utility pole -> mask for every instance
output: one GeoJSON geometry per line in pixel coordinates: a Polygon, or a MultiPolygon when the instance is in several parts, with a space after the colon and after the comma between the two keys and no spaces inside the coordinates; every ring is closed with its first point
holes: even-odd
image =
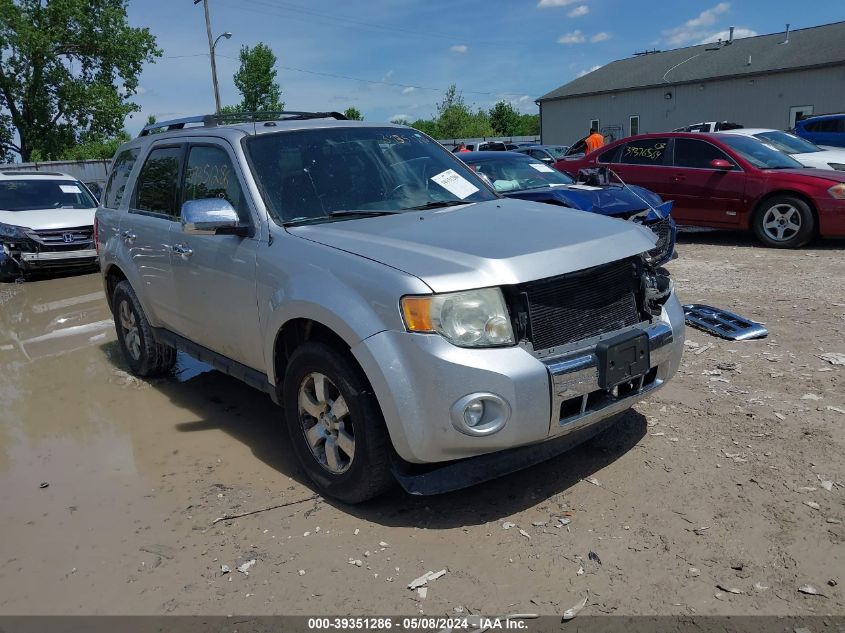
{"type": "Polygon", "coordinates": [[[216,69],[216,64],[214,50],[214,40],[213,42],[209,11],[208,0],[194,0],[195,5],[203,1],[209,48],[211,68],[215,102],[216,109],[215,112],[219,114],[221,108],[218,83],[216,69]]]}

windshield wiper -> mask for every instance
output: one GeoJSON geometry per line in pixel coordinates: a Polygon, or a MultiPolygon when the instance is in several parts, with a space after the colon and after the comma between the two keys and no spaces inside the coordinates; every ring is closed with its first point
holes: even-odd
{"type": "Polygon", "coordinates": [[[333,211],[328,214],[331,217],[358,216],[378,216],[395,214],[402,212],[395,210],[375,210],[353,209],[351,210],[339,210],[333,211]]]}
{"type": "Polygon", "coordinates": [[[333,211],[326,215],[310,216],[297,217],[283,222],[283,226],[293,226],[317,223],[326,222],[330,221],[334,218],[351,217],[372,217],[399,213],[402,211],[390,210],[362,210],[339,210],[333,211]]]}
{"type": "Polygon", "coordinates": [[[423,210],[463,205],[471,204],[471,202],[456,200],[451,201],[434,201],[421,205],[406,208],[405,210],[423,210]]]}

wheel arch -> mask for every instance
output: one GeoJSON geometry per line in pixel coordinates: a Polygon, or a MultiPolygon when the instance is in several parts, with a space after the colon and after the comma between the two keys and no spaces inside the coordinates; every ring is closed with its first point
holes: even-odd
{"type": "Polygon", "coordinates": [[[103,273],[104,277],[104,288],[109,309],[113,312],[113,308],[112,306],[114,293],[117,286],[121,281],[127,280],[127,276],[118,264],[110,264],[103,273]]]}
{"type": "Polygon", "coordinates": [[[284,376],[290,357],[299,346],[308,341],[319,341],[348,356],[357,364],[354,358],[349,352],[354,343],[343,337],[331,327],[316,319],[303,316],[288,319],[276,332],[272,350],[272,361],[269,368],[271,373],[270,378],[271,383],[279,385],[284,376]]]}

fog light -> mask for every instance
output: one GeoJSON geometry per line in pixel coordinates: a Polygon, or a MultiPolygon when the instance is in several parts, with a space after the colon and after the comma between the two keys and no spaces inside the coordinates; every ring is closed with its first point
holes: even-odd
{"type": "Polygon", "coordinates": [[[463,414],[465,423],[470,427],[476,427],[482,420],[484,413],[484,403],[479,400],[467,404],[463,414]]]}
{"type": "Polygon", "coordinates": [[[450,409],[452,425],[455,429],[464,434],[479,437],[493,434],[499,431],[505,426],[511,415],[510,405],[500,396],[486,392],[467,394],[455,402],[450,409]]]}

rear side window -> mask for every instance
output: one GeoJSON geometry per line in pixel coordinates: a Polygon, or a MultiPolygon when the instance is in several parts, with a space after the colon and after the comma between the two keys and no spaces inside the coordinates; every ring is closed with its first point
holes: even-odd
{"type": "Polygon", "coordinates": [[[721,150],[713,145],[707,142],[699,140],[682,138],[676,138],[674,146],[674,165],[678,167],[699,168],[710,169],[710,162],[715,159],[722,159],[734,164],[733,160],[721,150]]]}
{"type": "Polygon", "coordinates": [[[152,150],[142,168],[137,181],[134,207],[138,210],[160,214],[175,218],[179,215],[176,203],[181,157],[183,152],[182,147],[166,147],[152,150]]]}
{"type": "Polygon", "coordinates": [[[223,148],[211,146],[194,146],[190,149],[186,165],[185,180],[183,191],[183,202],[193,200],[212,198],[219,198],[227,200],[238,213],[241,221],[248,221],[248,211],[240,184],[228,154],[223,148]]]}
{"type": "Polygon", "coordinates": [[[647,165],[663,165],[665,161],[665,155],[668,139],[664,138],[651,138],[647,139],[641,139],[625,144],[620,157],[619,162],[624,164],[647,165]]]}
{"type": "Polygon", "coordinates": [[[617,146],[601,153],[597,160],[600,163],[609,163],[618,162],[618,157],[621,147],[617,146]]]}
{"type": "Polygon", "coordinates": [[[137,147],[122,151],[116,158],[107,182],[105,192],[102,198],[102,206],[113,209],[119,208],[121,202],[128,182],[129,176],[137,160],[139,151],[137,147]]]}
{"type": "Polygon", "coordinates": [[[818,133],[840,133],[845,132],[845,118],[841,119],[829,119],[812,121],[804,124],[804,128],[808,131],[818,133]]]}

